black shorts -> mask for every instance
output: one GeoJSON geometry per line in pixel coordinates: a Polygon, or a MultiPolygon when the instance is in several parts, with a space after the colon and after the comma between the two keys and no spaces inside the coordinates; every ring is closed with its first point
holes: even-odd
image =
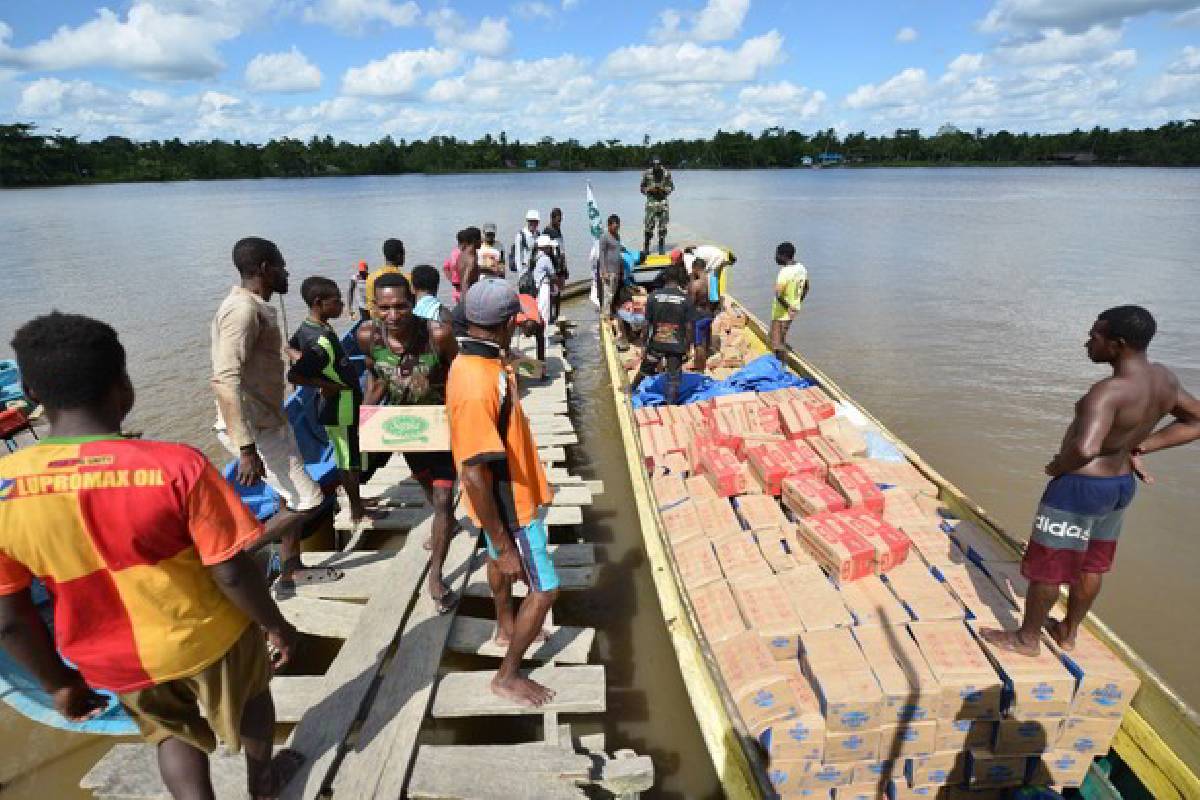
{"type": "Polygon", "coordinates": [[[436,488],[453,488],[457,475],[455,464],[451,455],[445,452],[405,452],[403,455],[414,476],[420,483],[430,485],[436,488]]]}

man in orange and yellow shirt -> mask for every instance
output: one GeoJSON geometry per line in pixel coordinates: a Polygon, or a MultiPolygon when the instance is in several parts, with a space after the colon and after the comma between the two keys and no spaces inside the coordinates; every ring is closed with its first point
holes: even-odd
{"type": "Polygon", "coordinates": [[[547,534],[543,510],[552,497],[527,419],[521,407],[516,382],[501,358],[509,346],[521,308],[517,293],[503,278],[483,277],[467,290],[462,302],[467,324],[467,335],[460,339],[459,352],[449,371],[446,402],[452,452],[464,490],[467,510],[474,523],[486,534],[488,554],[487,574],[496,607],[497,623],[496,641],[508,648],[490,687],[495,694],[527,706],[541,706],[553,698],[555,692],[519,673],[521,658],[539,634],[558,593],[559,581],[547,549],[547,534]],[[511,584],[517,580],[527,583],[530,593],[513,614],[511,584]]]}
{"type": "Polygon", "coordinates": [[[219,738],[234,751],[245,744],[250,796],[275,797],[299,759],[293,752],[272,762],[274,709],[269,689],[271,671],[289,660],[299,634],[282,616],[245,546],[260,536],[263,528],[200,451],[180,444],[124,439],[118,431],[134,400],[122,346],[111,326],[85,317],[54,312],[23,325],[12,342],[29,397],[45,407],[51,436],[0,461],[0,645],[38,680],[62,715],[77,722],[98,715],[108,703],[94,688],[112,691],[156,749],[163,780],[174,797],[211,797],[207,758],[219,738]],[[54,641],[35,612],[29,587],[36,578],[53,598],[54,641]]]}

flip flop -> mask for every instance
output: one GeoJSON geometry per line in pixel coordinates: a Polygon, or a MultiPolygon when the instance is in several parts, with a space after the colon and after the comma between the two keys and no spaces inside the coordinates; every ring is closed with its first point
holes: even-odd
{"type": "Polygon", "coordinates": [[[344,571],[330,567],[304,567],[293,572],[290,580],[284,582],[281,578],[281,583],[291,583],[296,586],[303,585],[317,585],[329,583],[342,579],[345,575],[344,571]]]}
{"type": "Polygon", "coordinates": [[[434,599],[437,614],[443,615],[448,613],[456,608],[459,602],[459,598],[454,592],[447,589],[441,598],[434,599]]]}

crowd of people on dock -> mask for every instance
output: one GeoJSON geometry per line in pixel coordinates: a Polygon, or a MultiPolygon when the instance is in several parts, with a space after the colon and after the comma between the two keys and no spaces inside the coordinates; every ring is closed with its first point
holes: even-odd
{"type": "MultiPolygon", "coordinates": [[[[308,315],[293,331],[285,331],[271,299],[291,289],[287,263],[277,244],[257,236],[240,239],[231,250],[238,281],[218,306],[211,323],[212,388],[217,408],[214,434],[234,458],[232,483],[191,446],[123,437],[120,430],[136,399],[116,329],[86,316],[51,312],[22,325],[12,341],[29,399],[45,408],[51,435],[0,462],[0,644],[49,691],[60,714],[84,721],[108,707],[97,687],[113,692],[157,751],[162,778],[173,797],[212,797],[207,758],[218,742],[245,750],[249,794],[274,798],[304,760],[293,751],[273,755],[274,708],[268,684],[273,673],[292,661],[301,636],[279,607],[301,587],[343,580],[341,569],[303,565],[300,541],[329,505],[326,491],[309,473],[285,408],[287,385],[312,387],[356,531],[387,514],[361,491],[370,466],[358,442],[362,406],[445,406],[451,450],[402,453],[432,512],[426,589],[440,614],[451,612],[458,601],[442,575],[449,543],[462,528],[454,510],[459,493],[469,522],[486,536],[488,581],[495,603],[497,643],[506,648],[491,690],[514,703],[541,707],[554,693],[519,671],[523,654],[540,636],[560,586],[547,546],[545,511],[553,496],[520,397],[514,336],[529,336],[543,365],[569,274],[559,208],[543,228],[538,210],[530,210],[505,253],[493,224],[463,228],[444,264],[407,266],[404,242],[392,237],[383,242],[381,267],[360,263],[344,294],[333,277],[308,276],[298,288],[308,315]],[[247,508],[236,489],[262,480],[279,498],[278,510],[263,523],[247,508]],[[29,589],[37,577],[55,597],[55,640],[38,617],[29,589]],[[363,363],[360,370],[333,323],[348,312],[357,322],[350,344],[363,363]],[[279,577],[269,586],[259,555],[278,544],[279,577]],[[512,599],[516,581],[530,589],[519,606],[512,599]],[[443,278],[451,285],[449,306],[438,296],[443,278]]],[[[1059,452],[1045,469],[1050,478],[1022,569],[1031,584],[1021,629],[982,633],[1002,647],[1034,653],[1042,627],[1067,648],[1112,564],[1123,513],[1132,499],[1144,454],[1200,439],[1200,405],[1168,370],[1145,357],[1156,323],[1144,308],[1123,305],[1100,314],[1089,334],[1087,355],[1114,370],[1080,401],[1059,452]],[[1071,586],[1067,617],[1047,623],[1061,585],[1071,586]],[[1154,432],[1166,415],[1176,422],[1154,432]]],[[[689,353],[693,372],[707,369],[714,316],[724,308],[727,271],[738,259],[728,248],[700,244],[673,249],[645,296],[634,288],[634,269],[647,261],[653,232],[664,257],[673,177],[657,162],[641,181],[647,200],[643,251],[631,251],[621,243],[619,216],[609,215],[594,252],[595,299],[619,349],[643,348],[632,391],[649,377],[665,372],[665,401],[675,404],[689,353]]],[[[788,332],[810,290],[809,276],[790,241],[778,244],[768,347],[786,363],[788,332]]]]}

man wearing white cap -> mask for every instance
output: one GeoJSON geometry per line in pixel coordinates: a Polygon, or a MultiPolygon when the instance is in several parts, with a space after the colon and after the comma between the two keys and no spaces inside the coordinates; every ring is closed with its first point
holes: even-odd
{"type": "Polygon", "coordinates": [[[525,216],[526,225],[517,232],[511,249],[509,258],[510,268],[520,276],[533,265],[532,261],[536,250],[536,241],[539,234],[540,220],[540,213],[535,209],[530,209],[525,216]]]}

